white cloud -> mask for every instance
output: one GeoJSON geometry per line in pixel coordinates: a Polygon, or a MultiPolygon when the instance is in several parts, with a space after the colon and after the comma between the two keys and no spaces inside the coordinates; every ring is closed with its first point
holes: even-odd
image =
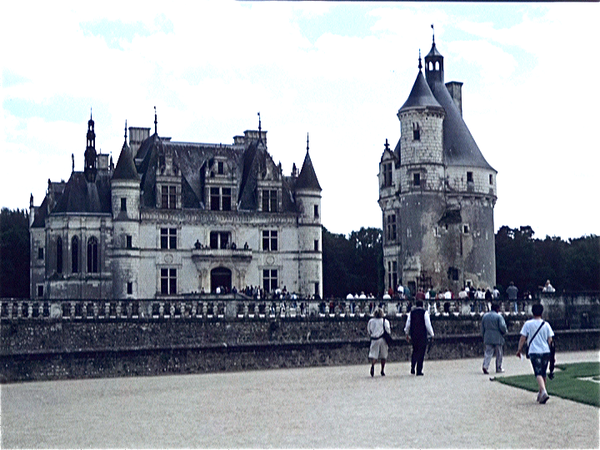
{"type": "Polygon", "coordinates": [[[48,179],[68,178],[71,152],[80,171],[89,106],[94,108],[98,146],[117,157],[122,144],[124,120],[131,126],[153,126],[153,105],[158,108],[160,134],[178,140],[232,143],[232,136],[257,126],[257,111],[261,112],[271,154],[289,173],[293,162],[300,166],[305,154],[307,130],[311,137],[311,156],[323,189],[323,222],[330,231],[347,233],[363,226],[381,226],[376,177],[385,138],[394,146],[400,136],[396,112],[406,99],[416,75],[419,48],[425,56],[431,44],[431,24],[435,23],[436,43],[446,58],[446,79],[463,80],[464,117],[485,157],[499,172],[499,194],[495,225],[531,225],[538,235],[551,234],[573,237],[588,233],[600,234],[598,216],[586,201],[598,190],[594,170],[599,164],[596,133],[600,89],[591,76],[598,73],[598,4],[510,5],[510,20],[498,16],[499,6],[472,5],[416,4],[295,3],[183,2],[170,3],[106,2],[101,6],[80,2],[52,4],[41,3],[11,2],[5,7],[0,32],[3,43],[2,71],[28,81],[3,86],[1,156],[4,163],[0,186],[0,204],[24,208],[32,190],[39,205],[48,179]],[[89,24],[130,26],[134,32],[116,36],[119,46],[111,38],[92,34],[89,24]],[[350,10],[355,13],[343,29],[327,26],[328,20],[350,10]],[[11,168],[29,166],[29,180],[11,168]],[[75,110],[65,118],[63,102],[72,102],[75,110]],[[16,111],[17,102],[28,111],[16,111]]]}

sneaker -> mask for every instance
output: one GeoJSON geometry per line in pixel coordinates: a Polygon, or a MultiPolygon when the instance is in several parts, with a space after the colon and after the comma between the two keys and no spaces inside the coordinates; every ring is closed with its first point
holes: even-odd
{"type": "Polygon", "coordinates": [[[506,371],[502,368],[498,369],[500,370],[496,370],[496,373],[503,373],[506,371]]]}
{"type": "Polygon", "coordinates": [[[538,392],[536,400],[539,404],[541,393],[542,392],[538,392]]]}
{"type": "Polygon", "coordinates": [[[416,376],[423,376],[424,375],[423,372],[419,372],[421,373],[417,373],[416,376]]]}
{"type": "Polygon", "coordinates": [[[371,378],[372,377],[374,377],[374,366],[371,366],[370,371],[371,378]]]}
{"type": "Polygon", "coordinates": [[[488,374],[489,374],[488,370],[486,368],[482,368],[483,373],[487,375],[488,374]]]}
{"type": "Polygon", "coordinates": [[[549,395],[545,392],[543,392],[540,397],[539,403],[541,404],[545,404],[548,400],[549,399],[549,395]]]}
{"type": "Polygon", "coordinates": [[[415,373],[415,368],[413,367],[411,367],[411,369],[410,373],[414,375],[415,373]]]}

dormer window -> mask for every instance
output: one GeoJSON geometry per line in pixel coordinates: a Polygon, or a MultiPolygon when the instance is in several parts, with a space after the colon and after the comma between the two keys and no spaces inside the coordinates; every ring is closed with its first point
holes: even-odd
{"type": "Polygon", "coordinates": [[[221,161],[220,160],[217,164],[217,172],[219,175],[223,175],[224,173],[224,163],[221,161]]]}
{"type": "Polygon", "coordinates": [[[170,185],[163,185],[161,188],[161,205],[162,209],[177,209],[177,190],[176,186],[170,185]]]}
{"type": "Polygon", "coordinates": [[[474,179],[473,181],[473,172],[469,171],[467,173],[467,182],[469,183],[473,183],[474,179]]]}
{"type": "Polygon", "coordinates": [[[277,206],[278,206],[277,190],[265,189],[262,192],[262,212],[277,212],[278,210],[277,206]]]}
{"type": "Polygon", "coordinates": [[[417,140],[416,141],[420,140],[420,127],[418,123],[413,123],[413,140],[417,140]]]}

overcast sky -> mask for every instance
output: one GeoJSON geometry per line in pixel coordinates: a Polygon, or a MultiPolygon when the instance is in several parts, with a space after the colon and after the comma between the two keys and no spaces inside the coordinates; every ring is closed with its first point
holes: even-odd
{"type": "Polygon", "coordinates": [[[498,199],[495,209],[495,227],[530,225],[539,239],[547,235],[571,238],[600,233],[600,66],[600,5],[596,3],[436,3],[206,2],[38,2],[16,1],[3,4],[0,25],[1,48],[0,207],[28,208],[30,192],[37,206],[43,201],[48,180],[69,180],[73,153],[76,171],[82,171],[87,122],[93,107],[97,148],[118,160],[126,119],[129,126],[153,127],[154,108],[158,107],[158,135],[180,141],[232,144],[234,136],[257,127],[260,111],[270,153],[289,175],[293,162],[300,166],[306,153],[306,132],[310,133],[310,154],[323,191],[322,220],[328,231],[347,234],[362,227],[382,227],[376,174],[386,138],[393,147],[399,139],[400,127],[396,114],[408,96],[417,74],[419,48],[425,56],[432,45],[431,24],[435,25],[436,46],[445,58],[445,81],[463,81],[463,116],[484,157],[497,170],[498,199]]]}

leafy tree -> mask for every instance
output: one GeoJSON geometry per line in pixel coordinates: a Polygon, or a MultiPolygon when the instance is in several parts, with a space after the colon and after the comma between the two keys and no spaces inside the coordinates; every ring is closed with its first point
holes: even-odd
{"type": "Polygon", "coordinates": [[[24,210],[18,210],[13,211],[3,207],[0,213],[0,297],[13,297],[24,298],[29,297],[29,267],[30,253],[29,244],[28,213],[24,210]]]}
{"type": "Polygon", "coordinates": [[[532,293],[538,291],[544,284],[549,279],[558,292],[567,291],[600,290],[600,237],[593,235],[571,240],[567,242],[558,237],[547,237],[543,240],[535,239],[533,229],[528,226],[512,229],[503,225],[496,234],[496,250],[497,284],[507,286],[510,281],[514,281],[522,294],[528,291],[532,293]]]}
{"type": "Polygon", "coordinates": [[[343,298],[349,293],[372,293],[376,295],[383,291],[382,235],[380,228],[362,228],[358,231],[353,231],[348,238],[342,234],[334,234],[323,228],[323,265],[324,293],[325,297],[343,298]]]}

